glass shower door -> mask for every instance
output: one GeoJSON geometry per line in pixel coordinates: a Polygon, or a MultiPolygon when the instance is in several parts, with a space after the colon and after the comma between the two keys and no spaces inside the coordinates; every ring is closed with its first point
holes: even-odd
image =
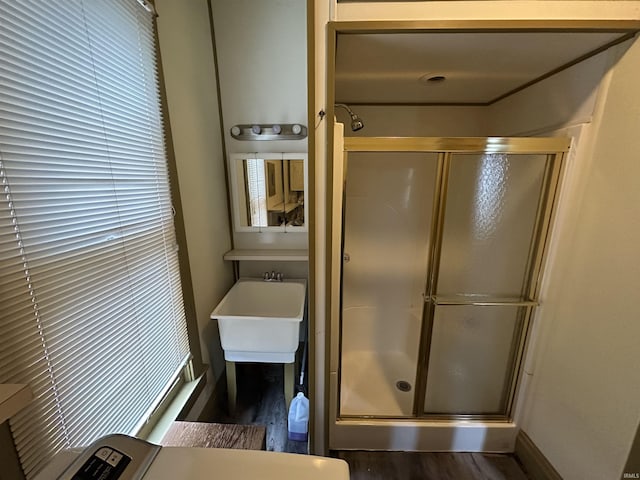
{"type": "Polygon", "coordinates": [[[451,154],[450,168],[445,190],[444,220],[440,236],[439,259],[432,275],[428,352],[424,413],[440,415],[506,415],[515,372],[515,364],[523,340],[526,320],[535,303],[528,295],[531,279],[532,259],[535,255],[536,235],[544,192],[544,182],[548,159],[547,155],[451,154]]]}
{"type": "Polygon", "coordinates": [[[431,219],[435,188],[438,153],[349,153],[347,164],[344,203],[341,340],[340,416],[404,417],[413,415],[415,384],[420,341],[426,279],[428,268],[431,219]]]}
{"type": "Polygon", "coordinates": [[[512,413],[530,320],[537,305],[542,271],[564,160],[571,139],[531,137],[345,137],[341,157],[334,164],[332,199],[342,197],[342,211],[333,220],[333,233],[341,232],[340,256],[332,247],[331,280],[330,408],[331,416],[330,440],[336,448],[412,448],[416,445],[428,445],[445,430],[469,436],[479,422],[508,420],[512,413]],[[362,443],[356,437],[361,434],[373,436],[362,443]]]}

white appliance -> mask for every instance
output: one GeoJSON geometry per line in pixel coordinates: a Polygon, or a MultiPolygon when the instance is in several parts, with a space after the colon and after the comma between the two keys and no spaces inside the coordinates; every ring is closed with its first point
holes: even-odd
{"type": "Polygon", "coordinates": [[[220,480],[224,479],[299,480],[349,480],[348,465],[342,460],[314,456],[262,451],[207,448],[161,447],[133,437],[117,434],[103,437],[82,451],[64,451],[58,454],[50,464],[36,476],[36,480],[140,480],[220,480]]]}

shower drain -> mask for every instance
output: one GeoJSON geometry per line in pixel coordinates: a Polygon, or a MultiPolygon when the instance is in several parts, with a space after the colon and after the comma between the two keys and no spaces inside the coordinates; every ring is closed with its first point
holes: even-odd
{"type": "Polygon", "coordinates": [[[403,392],[408,392],[410,391],[412,387],[410,383],[406,381],[402,380],[396,382],[396,388],[399,390],[403,392]]]}

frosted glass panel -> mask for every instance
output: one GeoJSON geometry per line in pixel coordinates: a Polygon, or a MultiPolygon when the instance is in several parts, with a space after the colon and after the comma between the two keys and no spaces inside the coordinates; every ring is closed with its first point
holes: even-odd
{"type": "Polygon", "coordinates": [[[509,306],[487,307],[473,306],[442,306],[436,308],[431,343],[424,413],[441,414],[504,414],[506,409],[505,402],[505,386],[509,383],[511,375],[511,359],[514,339],[519,337],[521,321],[522,308],[509,306]]]}
{"type": "Polygon", "coordinates": [[[349,258],[343,263],[342,306],[342,341],[340,415],[410,416],[413,410],[414,389],[420,337],[423,296],[428,268],[429,238],[437,159],[437,154],[391,153],[351,153],[348,158],[345,199],[344,252],[349,258]]]}
{"type": "Polygon", "coordinates": [[[463,294],[482,294],[500,297],[520,297],[522,290],[546,160],[546,155],[478,154],[479,155],[459,154],[453,156],[450,170],[437,294],[442,295],[463,294]]]}

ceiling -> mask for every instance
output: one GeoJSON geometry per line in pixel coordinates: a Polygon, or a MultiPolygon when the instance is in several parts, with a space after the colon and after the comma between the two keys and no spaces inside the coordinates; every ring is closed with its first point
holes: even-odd
{"type": "Polygon", "coordinates": [[[489,104],[539,79],[597,52],[622,38],[625,34],[618,32],[490,32],[476,33],[413,32],[409,33],[338,34],[336,64],[336,102],[352,105],[363,104],[489,104]],[[439,81],[420,81],[432,77],[445,77],[439,81]]]}

